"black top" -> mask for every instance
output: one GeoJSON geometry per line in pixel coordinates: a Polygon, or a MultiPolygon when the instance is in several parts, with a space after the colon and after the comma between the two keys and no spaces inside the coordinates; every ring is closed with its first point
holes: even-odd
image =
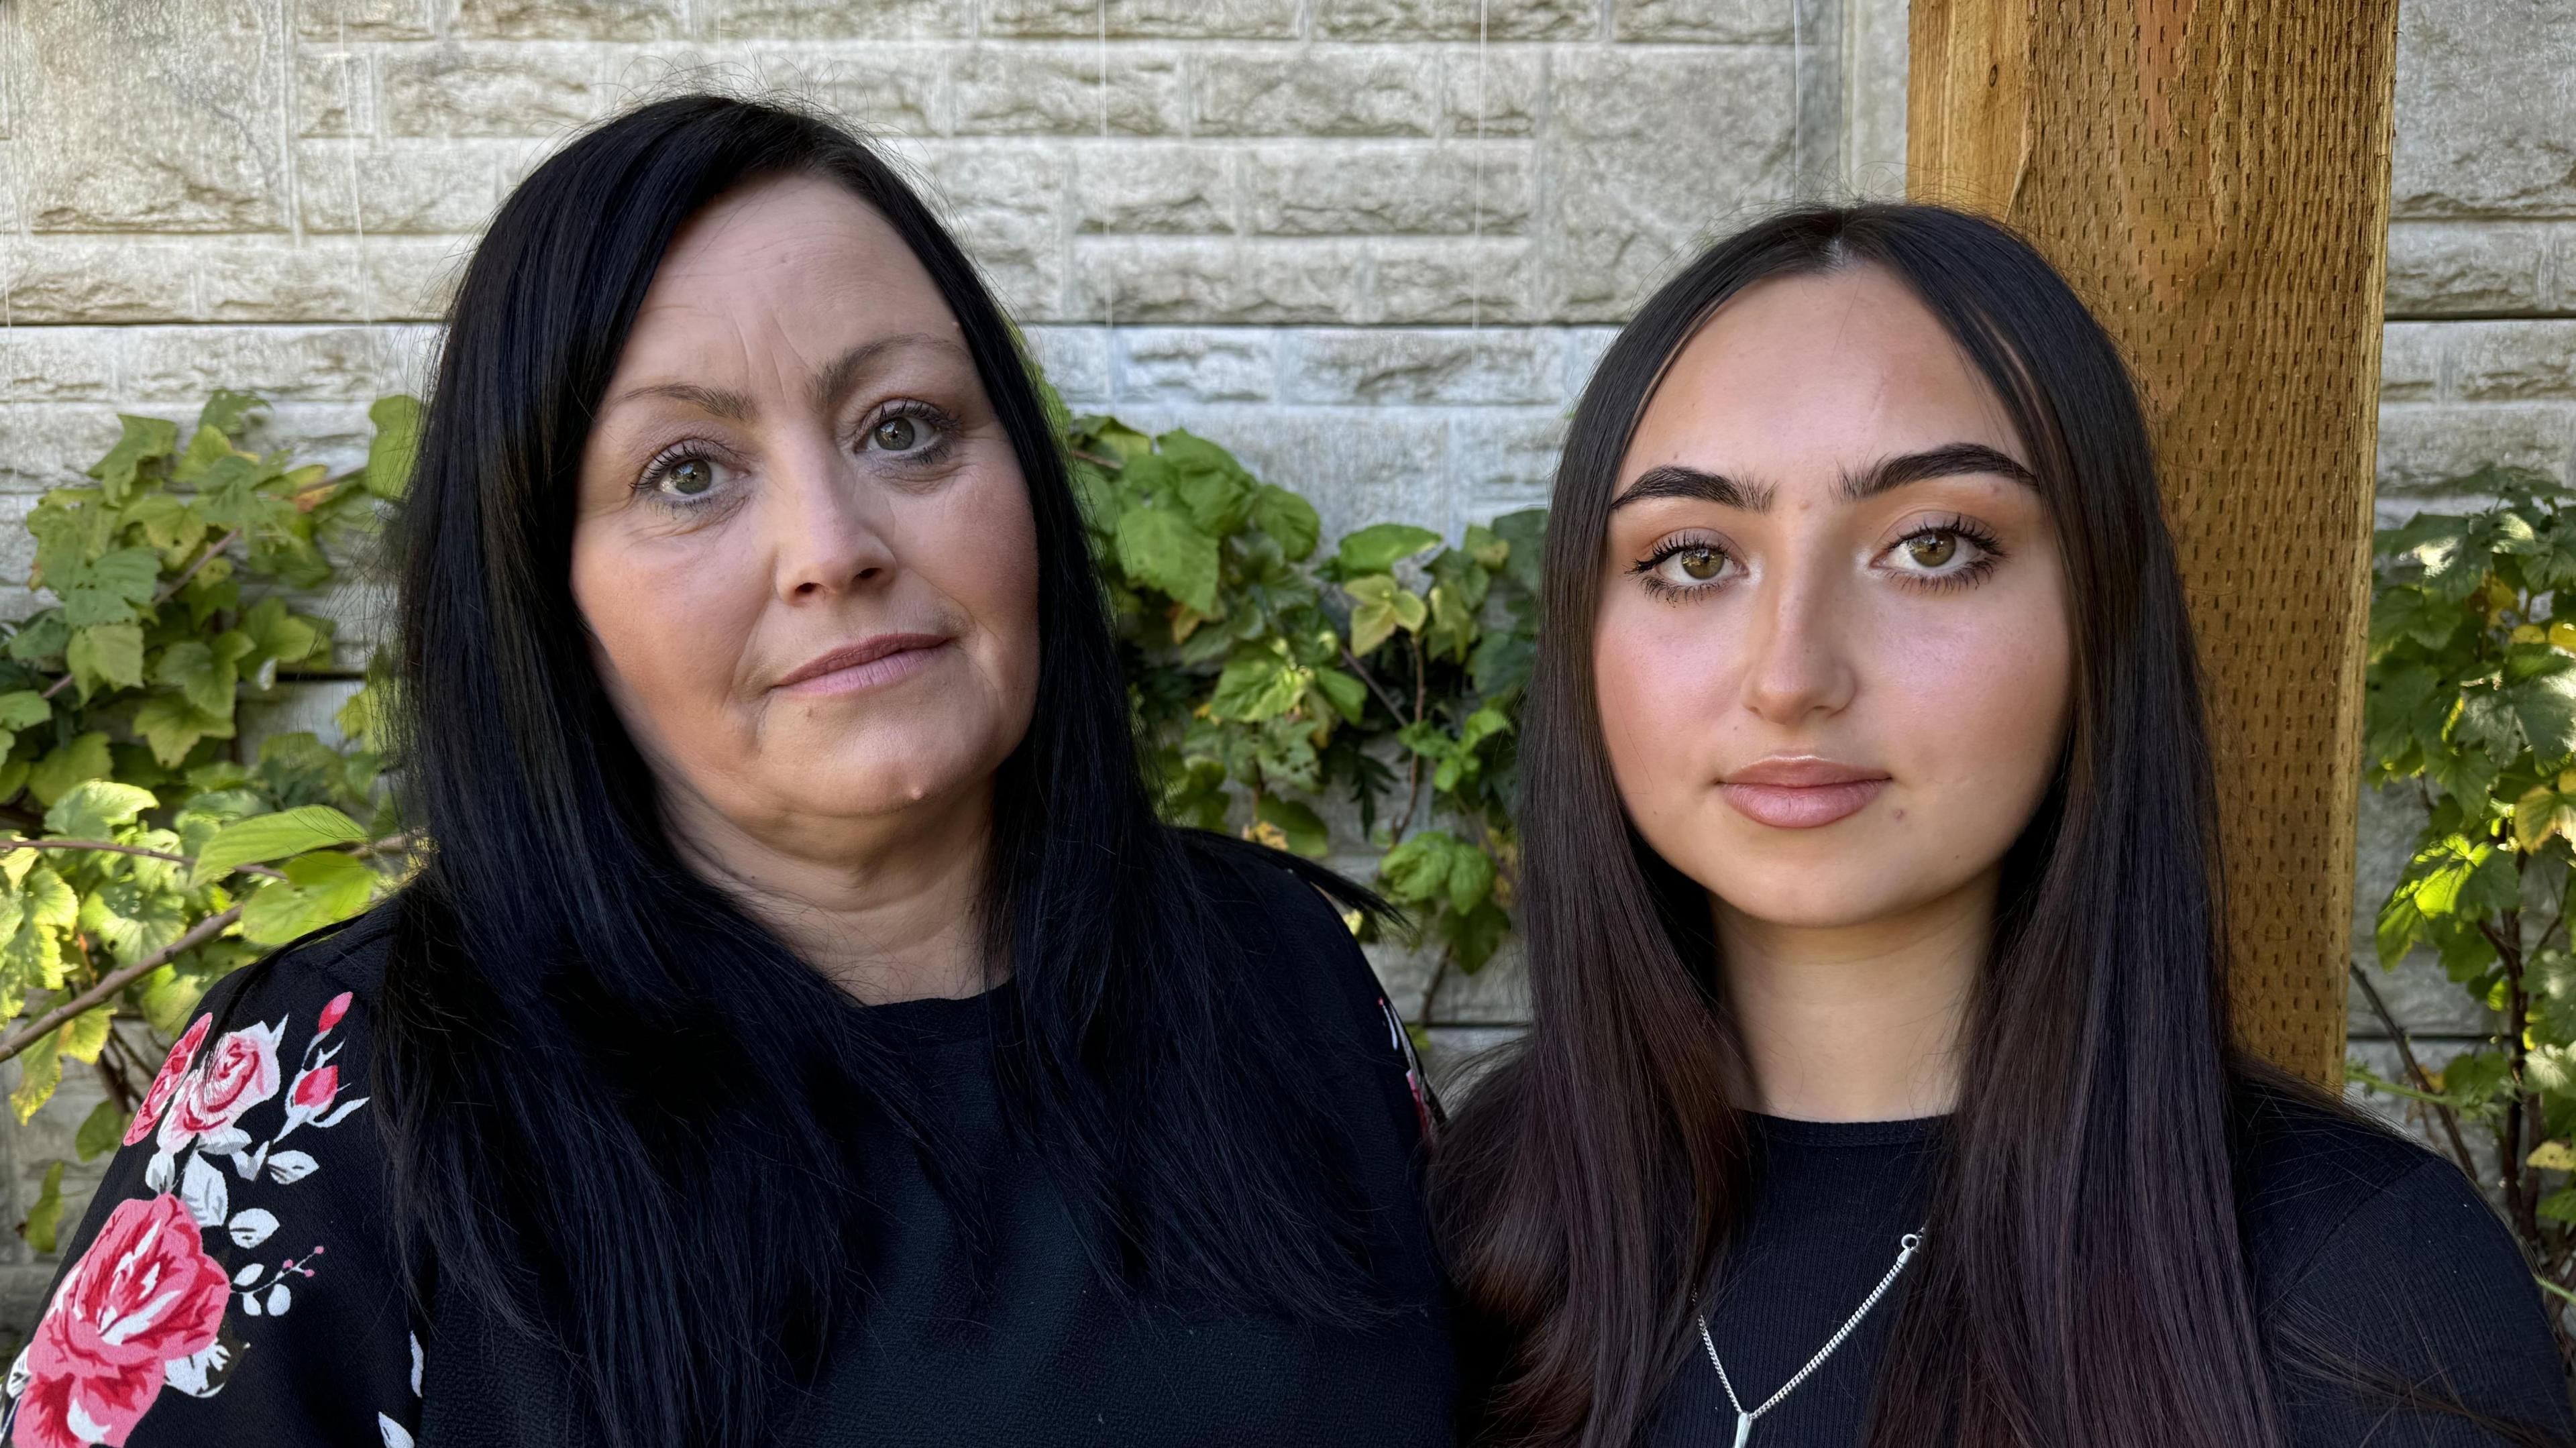
{"type": "MultiPolygon", "coordinates": [[[[424,1322],[410,1319],[386,1230],[380,1104],[367,1103],[368,1017],[383,971],[388,927],[381,914],[232,976],[209,993],[70,1244],[48,1313],[10,1377],[15,1444],[51,1448],[102,1440],[146,1448],[248,1443],[281,1448],[585,1444],[560,1360],[441,1293],[424,1322]]],[[[1224,908],[1244,910],[1258,942],[1243,967],[1278,990],[1274,1024],[1326,1080],[1372,1211],[1371,1261],[1400,1314],[1365,1334],[1143,1306],[1096,1276],[1084,1235],[1099,1227],[1003,1128],[989,1041],[992,999],[928,1000],[875,1008],[901,1027],[942,1131],[988,1183],[994,1291],[975,1295],[952,1216],[909,1148],[871,1154],[867,1201],[853,1203],[871,1296],[832,1346],[819,1380],[780,1404],[772,1442],[801,1445],[1448,1445],[1456,1386],[1441,1286],[1418,1188],[1424,1121],[1409,1045],[1345,927],[1315,890],[1262,864],[1208,886],[1224,908]]]]}
{"type": "MultiPolygon", "coordinates": [[[[2576,1434],[2569,1396],[2537,1289],[2506,1229],[2454,1166],[2393,1135],[2292,1102],[2267,1101],[2248,1135],[2241,1219],[2262,1330],[2274,1341],[2286,1324],[2324,1335],[2330,1348],[2413,1382],[2445,1384],[2472,1408],[2562,1434],[2576,1434]]],[[[1758,1408],[1832,1337],[1896,1261],[1901,1237],[1922,1225],[1941,1118],[1881,1123],[1817,1123],[1753,1116],[1760,1182],[1747,1231],[1705,1295],[1711,1337],[1745,1408],[1758,1408]]],[[[1904,1276],[1815,1373],[1756,1422],[1753,1448],[1853,1448],[1860,1440],[1874,1378],[1906,1288],[1904,1276]]],[[[2506,1441],[2453,1419],[2401,1411],[2278,1369],[2288,1439],[2297,1448],[2488,1448],[2506,1441]]],[[[1689,1354],[1661,1397],[1645,1440],[1653,1448],[1729,1448],[1736,1416],[1695,1332],[1689,1354]]]]}

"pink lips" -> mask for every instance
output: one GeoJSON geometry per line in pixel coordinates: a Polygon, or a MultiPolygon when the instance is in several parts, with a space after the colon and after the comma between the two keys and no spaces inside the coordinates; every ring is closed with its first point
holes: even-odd
{"type": "Polygon", "coordinates": [[[924,668],[952,641],[945,636],[914,633],[892,633],[874,636],[856,644],[829,651],[781,677],[770,687],[774,692],[818,696],[853,693],[894,683],[924,668]]]}
{"type": "Polygon", "coordinates": [[[1812,757],[1766,759],[1730,774],[1720,784],[1721,793],[1738,812],[1760,824],[1781,829],[1813,829],[1836,822],[1860,811],[1891,781],[1887,774],[1812,757]]]}

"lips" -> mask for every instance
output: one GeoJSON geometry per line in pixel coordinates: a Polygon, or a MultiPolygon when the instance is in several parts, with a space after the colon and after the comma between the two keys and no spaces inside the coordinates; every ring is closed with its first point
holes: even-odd
{"type": "Polygon", "coordinates": [[[812,695],[842,694],[883,686],[907,677],[932,661],[953,641],[942,635],[913,633],[888,633],[827,652],[788,673],[771,685],[772,692],[812,695]]]}
{"type": "Polygon", "coordinates": [[[1728,775],[1720,784],[1721,795],[1740,813],[1759,824],[1782,829],[1814,829],[1837,822],[1861,811],[1892,781],[1885,773],[1815,758],[1766,759],[1728,775]]]}

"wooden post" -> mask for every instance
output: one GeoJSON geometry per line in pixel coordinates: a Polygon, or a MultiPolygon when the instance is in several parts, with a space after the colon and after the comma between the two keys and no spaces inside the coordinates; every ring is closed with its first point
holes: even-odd
{"type": "Polygon", "coordinates": [[[2311,1079],[2340,1084],[2353,913],[2354,846],[2389,184],[2396,0],[1913,0],[1907,174],[1912,196],[1994,214],[2032,236],[2120,340],[2144,392],[2204,665],[2220,789],[2238,1034],[2252,1048],[2311,1079]]]}

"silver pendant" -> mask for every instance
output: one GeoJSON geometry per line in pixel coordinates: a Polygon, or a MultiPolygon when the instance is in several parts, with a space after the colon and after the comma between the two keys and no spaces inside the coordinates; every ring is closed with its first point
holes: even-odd
{"type": "Polygon", "coordinates": [[[1737,1415],[1736,1430],[1732,1448],[1746,1448],[1751,1436],[1755,1420],[1754,1415],[1739,1411],[1737,1415]]]}

